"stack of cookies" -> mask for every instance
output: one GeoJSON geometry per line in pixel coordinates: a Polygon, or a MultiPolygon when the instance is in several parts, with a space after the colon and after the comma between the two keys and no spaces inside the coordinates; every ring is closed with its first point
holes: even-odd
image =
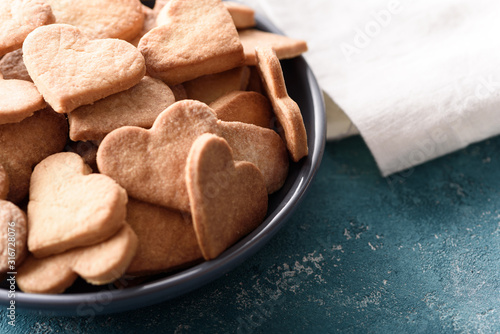
{"type": "Polygon", "coordinates": [[[215,0],[179,0],[157,1],[153,9],[143,6],[139,0],[8,0],[0,10],[0,166],[0,227],[14,227],[15,240],[0,240],[1,255],[0,272],[14,271],[7,263],[15,263],[18,288],[31,293],[62,293],[79,277],[92,284],[108,284],[124,275],[141,276],[172,271],[215,258],[262,223],[267,213],[268,196],[281,188],[287,177],[290,160],[295,163],[308,155],[307,137],[299,107],[287,94],[279,59],[295,57],[307,50],[306,42],[256,30],[253,10],[240,4],[215,0]]]}

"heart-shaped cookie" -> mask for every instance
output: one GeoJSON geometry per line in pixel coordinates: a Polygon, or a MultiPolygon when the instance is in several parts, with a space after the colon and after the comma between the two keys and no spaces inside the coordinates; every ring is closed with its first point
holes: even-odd
{"type": "Polygon", "coordinates": [[[111,177],[127,190],[130,196],[144,201],[188,212],[189,204],[184,179],[184,172],[185,160],[192,144],[196,137],[206,132],[213,132],[217,130],[217,119],[204,103],[191,100],[183,100],[172,105],[159,115],[152,128],[148,130],[137,127],[123,127],[113,131],[105,137],[98,148],[97,163],[100,172],[111,177]]]}
{"type": "MultiPolygon", "coordinates": [[[[223,1],[223,4],[226,8],[230,14],[236,28],[243,29],[255,26],[255,11],[249,7],[233,1],[223,1]]],[[[153,12],[155,16],[159,14],[161,10],[171,0],[156,0],[154,5],[153,12]]],[[[165,23],[164,20],[168,18],[165,17],[160,17],[159,22],[160,25],[165,23]]]]}
{"type": "Polygon", "coordinates": [[[135,276],[144,275],[175,270],[191,265],[202,260],[202,256],[194,230],[192,221],[190,215],[140,201],[130,199],[127,205],[127,222],[132,228],[136,234],[139,240],[139,245],[136,254],[126,272],[128,274],[135,276]]]}
{"type": "Polygon", "coordinates": [[[220,97],[209,105],[214,111],[220,120],[234,122],[234,121],[257,125],[263,127],[270,128],[272,124],[272,119],[273,115],[271,105],[268,99],[262,94],[252,91],[233,91],[220,97]]]}
{"type": "Polygon", "coordinates": [[[89,283],[96,285],[106,284],[114,281],[122,276],[135,254],[138,243],[137,237],[129,225],[125,223],[118,233],[106,240],[96,245],[78,248],[59,254],[40,259],[30,255],[19,269],[16,278],[17,283],[22,291],[32,293],[61,293],[73,283],[79,275],[89,283]]]}
{"type": "Polygon", "coordinates": [[[245,65],[256,65],[257,63],[255,52],[255,47],[269,48],[273,48],[276,54],[279,59],[285,59],[297,57],[308,50],[307,43],[303,40],[293,39],[289,37],[268,32],[261,31],[256,29],[246,29],[238,32],[239,34],[240,40],[244,48],[245,58],[245,65]]]}
{"type": "Polygon", "coordinates": [[[70,24],[80,29],[89,35],[95,38],[117,38],[129,41],[139,34],[142,28],[144,17],[141,4],[139,0],[87,0],[83,1],[61,0],[45,0],[50,5],[58,23],[70,24]]]}
{"type": "Polygon", "coordinates": [[[36,166],[32,175],[30,187],[30,200],[28,204],[29,233],[28,238],[28,247],[35,257],[42,257],[63,252],[72,248],[96,244],[108,238],[117,232],[123,225],[126,214],[127,192],[113,180],[103,174],[91,174],[91,170],[77,153],[64,152],[55,154],[45,159],[36,166]]]}
{"type": "Polygon", "coordinates": [[[235,159],[253,162],[263,173],[269,192],[276,191],[283,184],[288,172],[288,157],[284,143],[276,132],[254,125],[236,122],[225,122],[218,120],[212,110],[204,103],[192,100],[183,100],[173,104],[159,115],[152,128],[148,130],[137,127],[123,127],[108,134],[100,144],[97,155],[97,164],[100,172],[111,177],[126,189],[129,195],[140,200],[183,211],[189,212],[189,201],[184,177],[186,159],[192,144],[197,137],[204,133],[218,134],[227,139],[234,152],[235,159]]]}
{"type": "Polygon", "coordinates": [[[256,228],[263,220],[267,212],[268,197],[265,183],[262,174],[254,164],[247,162],[234,162],[231,153],[231,149],[225,140],[212,134],[204,134],[194,142],[188,156],[186,167],[186,180],[195,232],[203,255],[206,260],[214,259],[230,246],[256,228]]]}
{"type": "Polygon", "coordinates": [[[21,48],[23,42],[28,34],[36,28],[43,25],[54,23],[55,19],[50,6],[44,0],[3,0],[0,9],[0,56],[17,49],[21,48]]]}
{"type": "Polygon", "coordinates": [[[100,99],[127,89],[138,83],[143,77],[145,73],[145,66],[144,59],[135,47],[125,41],[116,39],[101,39],[91,40],[76,27],[65,24],[54,24],[38,28],[29,34],[23,45],[23,58],[28,72],[41,94],[57,113],[67,113],[82,105],[90,104],[100,99]]]}
{"type": "Polygon", "coordinates": [[[274,112],[283,129],[283,135],[289,152],[293,161],[297,162],[303,157],[308,155],[307,136],[300,109],[296,102],[292,100],[288,94],[286,87],[280,62],[272,48],[266,47],[256,47],[255,51],[257,62],[257,67],[264,84],[265,89],[273,107],[274,112]]]}
{"type": "Polygon", "coordinates": [[[209,104],[226,93],[237,90],[242,91],[246,89],[249,81],[250,73],[250,68],[246,67],[240,67],[219,73],[203,76],[183,83],[188,98],[200,101],[209,104]]]}
{"type": "Polygon", "coordinates": [[[68,115],[70,130],[70,138],[75,141],[80,140],[102,140],[106,134],[117,128],[128,125],[148,128],[152,126],[156,118],[162,111],[175,102],[175,98],[170,88],[160,80],[145,76],[138,84],[127,90],[110,96],[100,100],[91,105],[82,106],[76,109],[68,115]]]}
{"type": "Polygon", "coordinates": [[[19,122],[30,116],[36,111],[45,107],[46,103],[33,83],[28,81],[12,79],[13,80],[6,80],[0,79],[0,124],[14,123],[19,122]]]}
{"type": "Polygon", "coordinates": [[[190,80],[203,75],[221,72],[240,66],[244,61],[243,49],[230,14],[220,0],[199,0],[195,1],[177,0],[170,0],[160,11],[157,20],[159,26],[153,29],[143,36],[139,43],[138,47],[146,59],[148,73],[163,80],[170,86],[190,80]]]}
{"type": "Polygon", "coordinates": [[[68,132],[68,125],[65,115],[59,114],[48,108],[35,112],[33,116],[29,117],[18,123],[12,123],[0,125],[0,164],[2,164],[8,175],[10,183],[9,193],[7,199],[15,203],[18,203],[25,198],[28,193],[31,175],[33,167],[49,155],[62,151],[66,143],[68,132]]]}
{"type": "Polygon", "coordinates": [[[26,238],[27,236],[27,219],[25,213],[18,207],[11,202],[0,199],[0,273],[5,273],[11,271],[15,271],[25,258],[27,254],[26,238]]]}

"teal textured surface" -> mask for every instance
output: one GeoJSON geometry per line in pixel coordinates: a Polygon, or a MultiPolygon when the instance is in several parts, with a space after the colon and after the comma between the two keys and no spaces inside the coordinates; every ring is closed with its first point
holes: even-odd
{"type": "Polygon", "coordinates": [[[17,311],[16,328],[9,326],[5,310],[0,311],[0,331],[10,333],[193,333],[208,332],[219,333],[306,332],[435,333],[476,332],[493,333],[500,330],[500,157],[500,138],[492,139],[386,179],[381,177],[368,150],[359,137],[336,143],[328,143],[320,170],[307,196],[286,226],[261,251],[227,275],[189,294],[168,302],[126,313],[92,317],[49,317],[17,311]]]}

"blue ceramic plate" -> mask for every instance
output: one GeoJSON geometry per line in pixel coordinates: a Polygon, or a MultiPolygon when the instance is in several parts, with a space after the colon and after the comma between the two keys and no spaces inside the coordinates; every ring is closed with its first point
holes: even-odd
{"type": "MultiPolygon", "coordinates": [[[[143,307],[171,299],[203,286],[233,269],[264,246],[286,222],[305,194],[320,164],[325,144],[326,121],[322,93],[312,72],[302,57],[281,61],[289,95],[297,102],[301,109],[308,137],[309,155],[298,163],[291,163],[288,177],[282,189],[270,196],[268,213],[264,222],[254,231],[214,260],[201,263],[190,268],[173,274],[160,275],[134,286],[131,281],[122,281],[127,286],[119,290],[113,285],[94,287],[79,280],[62,295],[45,295],[16,292],[16,308],[54,315],[78,315],[83,316],[124,311],[143,307]]],[[[257,15],[258,29],[277,33],[282,33],[266,19],[257,15]]],[[[7,289],[0,289],[0,303],[7,305],[10,301],[7,289]]]]}

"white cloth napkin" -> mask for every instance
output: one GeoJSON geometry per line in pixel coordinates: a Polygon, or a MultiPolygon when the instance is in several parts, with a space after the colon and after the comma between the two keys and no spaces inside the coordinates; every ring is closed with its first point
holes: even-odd
{"type": "Polygon", "coordinates": [[[350,134],[357,127],[367,144],[384,176],[401,171],[500,133],[500,0],[367,0],[361,1],[341,0],[246,0],[244,2],[260,11],[289,36],[306,40],[310,49],[305,55],[323,89],[347,115],[356,127],[351,127],[345,119],[337,125],[335,108],[328,108],[329,138],[350,134]]]}

